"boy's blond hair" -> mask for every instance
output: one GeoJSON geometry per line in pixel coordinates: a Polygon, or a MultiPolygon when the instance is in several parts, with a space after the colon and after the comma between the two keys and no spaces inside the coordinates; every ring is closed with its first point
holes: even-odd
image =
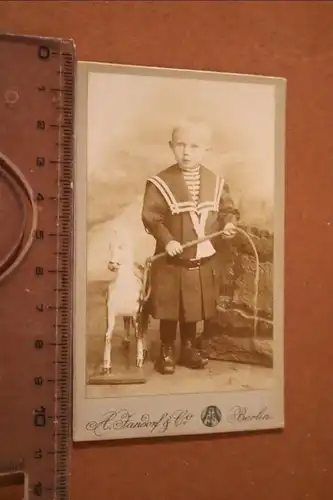
{"type": "Polygon", "coordinates": [[[200,130],[208,145],[210,145],[212,141],[212,131],[210,127],[206,122],[200,119],[189,117],[191,118],[184,118],[180,120],[173,126],[171,136],[171,140],[173,141],[178,131],[182,129],[191,128],[195,128],[200,130]]]}

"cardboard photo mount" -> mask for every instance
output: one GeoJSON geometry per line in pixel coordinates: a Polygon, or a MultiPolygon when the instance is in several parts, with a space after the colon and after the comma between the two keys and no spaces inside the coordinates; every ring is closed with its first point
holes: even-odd
{"type": "MultiPolygon", "coordinates": [[[[176,436],[284,428],[283,341],[284,263],[284,149],[286,82],[283,78],[178,69],[95,63],[80,61],[78,65],[76,127],[76,246],[74,356],[74,415],[73,425],[75,441],[112,440],[161,436],[176,436]],[[149,142],[159,128],[163,130],[155,148],[166,149],[165,129],[172,124],[179,112],[181,96],[192,92],[188,107],[210,93],[215,92],[211,114],[217,128],[220,119],[215,110],[224,105],[230,93],[229,121],[234,116],[234,129],[229,124],[229,135],[235,134],[237,124],[247,120],[253,134],[259,144],[266,124],[268,129],[267,142],[272,141],[264,160],[251,175],[255,184],[260,184],[260,177],[267,177],[273,186],[273,195],[266,188],[269,209],[262,201],[259,209],[255,207],[255,196],[245,196],[244,224],[240,223],[238,230],[240,236],[232,251],[237,254],[231,267],[241,266],[240,275],[229,286],[229,297],[220,289],[217,320],[206,346],[211,370],[192,377],[191,370],[182,372],[176,385],[170,378],[158,379],[152,358],[139,368],[133,355],[125,359],[106,373],[105,359],[121,357],[126,327],[118,317],[114,334],[107,341],[105,337],[108,321],[108,298],[110,283],[116,283],[117,272],[109,273],[110,248],[126,228],[136,247],[140,248],[144,228],[140,216],[140,205],[135,205],[137,197],[137,182],[144,186],[144,179],[157,172],[155,167],[136,167],[140,157],[159,160],[149,142]],[[171,111],[160,119],[155,107],[154,91],[162,109],[164,101],[171,111]],[[140,100],[140,88],[146,89],[148,84],[151,93],[144,94],[136,115],[128,103],[140,100]],[[271,232],[260,227],[265,227],[265,210],[272,219],[271,232]],[[250,211],[257,212],[257,224],[251,224],[250,211]],[[266,121],[253,115],[255,109],[266,115],[266,121]],[[251,104],[252,109],[239,108],[239,101],[251,104]],[[145,119],[140,119],[140,107],[145,106],[145,119]],[[176,100],[180,101],[172,108],[167,99],[176,100]],[[115,206],[108,211],[113,196],[115,206]],[[235,389],[230,383],[238,378],[235,389]],[[259,374],[255,374],[255,365],[259,366],[259,374]],[[107,354],[107,342],[112,345],[107,354]],[[132,198],[125,193],[135,192],[132,198]],[[127,143],[129,150],[124,152],[127,143]]],[[[123,286],[123,302],[131,295],[131,282],[123,286]]],[[[149,336],[155,344],[158,340],[158,325],[149,336]]],[[[241,151],[241,139],[236,139],[233,146],[241,151]]],[[[135,348],[136,337],[130,337],[128,344],[135,348]]],[[[144,268],[147,262],[144,258],[140,263],[144,268]]]]}

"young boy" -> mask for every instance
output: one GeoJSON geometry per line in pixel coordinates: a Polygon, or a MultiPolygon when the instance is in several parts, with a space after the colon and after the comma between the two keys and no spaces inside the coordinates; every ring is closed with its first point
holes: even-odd
{"type": "Polygon", "coordinates": [[[147,180],[142,209],[142,220],[145,228],[156,240],[155,253],[166,252],[167,256],[158,259],[153,263],[151,271],[151,282],[152,290],[148,305],[149,313],[155,318],[160,320],[160,355],[156,367],[162,374],[172,374],[175,370],[175,342],[178,322],[180,329],[181,347],[179,364],[194,369],[204,367],[208,361],[195,346],[197,322],[210,319],[216,315],[216,302],[218,295],[218,279],[216,261],[217,242],[213,239],[188,248],[183,249],[183,244],[224,228],[224,237],[233,237],[236,230],[235,226],[239,216],[230,196],[228,187],[221,177],[217,176],[202,164],[205,155],[211,145],[211,133],[204,123],[189,120],[174,127],[169,145],[177,162],[147,180]]]}

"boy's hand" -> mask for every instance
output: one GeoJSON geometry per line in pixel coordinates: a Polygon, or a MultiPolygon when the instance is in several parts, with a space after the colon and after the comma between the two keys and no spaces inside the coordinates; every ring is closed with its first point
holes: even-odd
{"type": "Polygon", "coordinates": [[[171,256],[175,256],[182,253],[183,251],[182,245],[177,241],[176,240],[172,240],[166,245],[165,249],[168,255],[171,256]]]}
{"type": "Polygon", "coordinates": [[[225,238],[233,238],[236,234],[237,230],[236,226],[232,223],[227,223],[224,228],[222,235],[225,238]]]}

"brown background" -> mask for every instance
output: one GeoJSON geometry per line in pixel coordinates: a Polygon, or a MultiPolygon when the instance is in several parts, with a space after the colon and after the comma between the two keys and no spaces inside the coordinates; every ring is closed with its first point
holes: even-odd
{"type": "Polygon", "coordinates": [[[333,191],[333,143],[332,139],[333,93],[333,3],[288,1],[260,2],[193,1],[115,2],[0,2],[0,30],[26,34],[71,37],[76,41],[78,59],[111,62],[213,70],[281,76],[288,78],[286,174],[286,294],[285,347],[286,427],[284,431],[253,434],[127,443],[82,444],[74,446],[72,453],[72,499],[153,500],[209,499],[252,500],[333,500],[333,367],[332,249],[333,239],[332,201],[333,191]]]}

